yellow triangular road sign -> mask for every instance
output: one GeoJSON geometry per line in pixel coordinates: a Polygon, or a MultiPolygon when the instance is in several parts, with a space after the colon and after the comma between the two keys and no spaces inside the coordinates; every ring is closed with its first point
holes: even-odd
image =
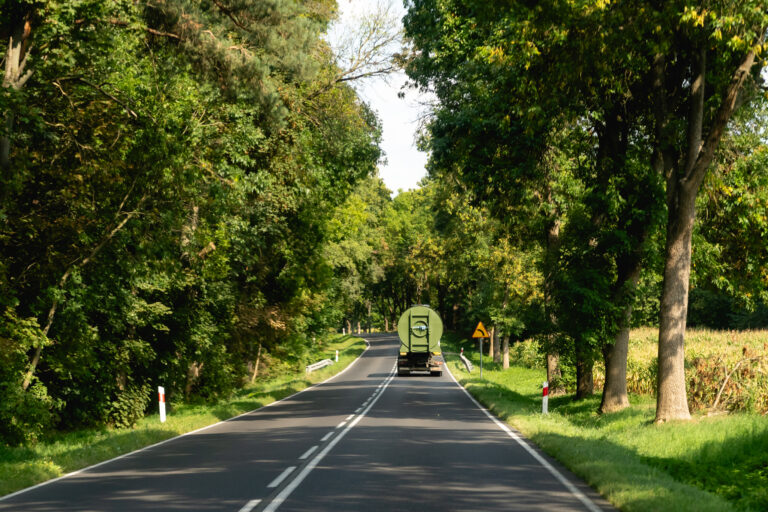
{"type": "Polygon", "coordinates": [[[472,336],[474,338],[488,338],[490,337],[482,322],[479,322],[472,336]]]}

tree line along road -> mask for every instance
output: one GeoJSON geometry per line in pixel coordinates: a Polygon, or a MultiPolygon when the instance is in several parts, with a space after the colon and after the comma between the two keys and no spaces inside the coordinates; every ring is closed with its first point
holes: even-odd
{"type": "Polygon", "coordinates": [[[398,343],[396,335],[374,335],[369,338],[370,348],[346,371],[329,380],[276,404],[92,467],[63,478],[0,499],[0,511],[91,511],[186,510],[248,512],[269,511],[404,511],[612,510],[609,504],[585,484],[487,414],[455,382],[447,372],[441,377],[420,376],[400,377],[395,376],[398,343]]]}

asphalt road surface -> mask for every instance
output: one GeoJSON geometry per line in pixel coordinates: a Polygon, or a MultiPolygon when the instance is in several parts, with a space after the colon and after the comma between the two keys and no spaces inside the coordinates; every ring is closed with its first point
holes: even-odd
{"type": "Polygon", "coordinates": [[[42,485],[0,499],[0,511],[225,511],[230,512],[287,511],[418,511],[613,510],[608,503],[578,479],[483,411],[446,371],[442,377],[421,376],[397,377],[395,371],[398,344],[396,335],[369,337],[370,348],[346,371],[328,381],[275,404],[188,435],[182,436],[42,485]]]}

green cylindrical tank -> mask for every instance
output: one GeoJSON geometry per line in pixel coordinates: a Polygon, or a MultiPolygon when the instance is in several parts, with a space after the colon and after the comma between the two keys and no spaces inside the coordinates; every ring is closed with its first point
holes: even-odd
{"type": "Polygon", "coordinates": [[[433,375],[442,375],[442,367],[440,341],[443,331],[442,321],[435,311],[424,305],[411,307],[403,313],[398,322],[398,334],[401,340],[398,361],[398,375],[406,375],[413,371],[428,371],[433,375]]]}

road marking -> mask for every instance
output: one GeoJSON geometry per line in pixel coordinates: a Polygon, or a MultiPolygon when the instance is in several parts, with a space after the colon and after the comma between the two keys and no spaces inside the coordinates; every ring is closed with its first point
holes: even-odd
{"type": "Polygon", "coordinates": [[[561,473],[534,449],[527,442],[523,437],[510,429],[509,427],[494,416],[482,405],[458,382],[449,369],[445,364],[446,369],[451,378],[456,384],[482,412],[521,446],[535,459],[543,466],[578,499],[583,503],[590,512],[601,512],[601,509],[589,498],[577,488],[561,473]]]}
{"type": "Polygon", "coordinates": [[[298,458],[301,460],[303,460],[309,457],[318,447],[317,444],[309,449],[302,455],[298,458]]]}
{"type": "Polygon", "coordinates": [[[362,409],[363,408],[362,406],[360,407],[355,410],[355,413],[359,413],[362,409]]]}
{"type": "Polygon", "coordinates": [[[53,483],[91,470],[104,465],[177,440],[183,437],[189,436],[251,414],[257,414],[267,408],[289,400],[302,393],[309,391],[326,383],[342,375],[355,365],[365,354],[371,347],[370,343],[366,338],[361,338],[366,343],[366,347],[361,354],[344,369],[338,373],[321,382],[315,384],[291,395],[266,405],[230,418],[218,422],[138,449],[118,456],[74,471],[61,476],[31,486],[0,497],[0,502],[4,501],[19,495],[53,483]]]}
{"type": "MultiPolygon", "coordinates": [[[[263,512],[275,512],[278,508],[291,494],[307,476],[333,448],[355,425],[361,421],[375,404],[380,395],[337,436],[319,453],[305,466],[301,470],[278,494],[263,510],[263,512]]],[[[391,373],[383,385],[385,390],[394,377],[394,373],[391,373]]]]}
{"type": "Polygon", "coordinates": [[[324,442],[334,434],[334,431],[330,431],[332,432],[328,432],[321,440],[321,442],[324,442]]]}
{"type": "Polygon", "coordinates": [[[287,468],[271,482],[266,486],[269,488],[274,488],[279,486],[285,478],[289,476],[296,468],[296,466],[292,466],[287,468]]]}
{"type": "Polygon", "coordinates": [[[338,429],[344,427],[346,425],[347,421],[343,421],[336,426],[335,429],[338,429]]]}
{"type": "Polygon", "coordinates": [[[351,414],[344,420],[347,421],[348,421],[355,416],[355,414],[351,414]]]}
{"type": "Polygon", "coordinates": [[[251,500],[238,511],[240,512],[249,512],[258,505],[261,501],[260,499],[253,499],[255,500],[251,500]]]}

